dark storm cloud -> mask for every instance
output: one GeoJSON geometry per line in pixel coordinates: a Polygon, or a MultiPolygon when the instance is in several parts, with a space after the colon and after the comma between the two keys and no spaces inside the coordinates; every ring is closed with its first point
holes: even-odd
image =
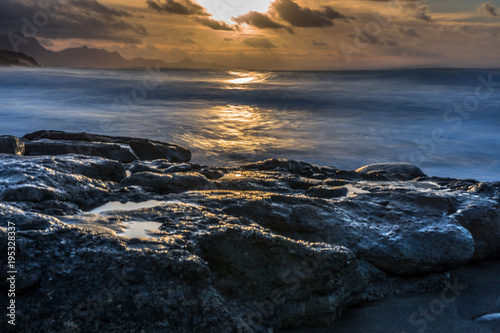
{"type": "Polygon", "coordinates": [[[485,2],[487,3],[483,3],[480,7],[480,11],[486,13],[491,16],[500,16],[500,10],[496,7],[490,2],[485,2]]]}
{"type": "Polygon", "coordinates": [[[95,0],[72,0],[68,2],[75,7],[90,11],[92,11],[97,14],[110,17],[132,17],[133,15],[123,10],[119,10],[103,5],[95,0]]]}
{"type": "Polygon", "coordinates": [[[240,24],[245,23],[260,29],[283,29],[289,32],[289,33],[293,33],[293,30],[289,27],[274,21],[269,17],[265,14],[259,13],[260,12],[251,11],[251,12],[237,17],[233,17],[234,21],[240,24]]]}
{"type": "Polygon", "coordinates": [[[142,25],[126,22],[124,18],[130,19],[135,15],[129,12],[104,5],[95,0],[71,0],[66,2],[53,0],[34,1],[30,0],[10,1],[0,1],[0,33],[18,32],[27,30],[39,37],[51,39],[91,39],[133,43],[141,43],[141,37],[148,35],[146,28],[142,25]]]}
{"type": "Polygon", "coordinates": [[[198,17],[194,18],[195,21],[214,30],[231,31],[235,30],[235,28],[222,21],[220,21],[205,17],[198,17]]]}
{"type": "Polygon", "coordinates": [[[149,7],[159,12],[164,12],[170,14],[175,14],[193,17],[194,21],[199,23],[214,30],[229,31],[233,31],[237,29],[223,21],[220,21],[210,18],[210,15],[205,8],[191,0],[164,0],[160,2],[156,0],[146,0],[149,7]]]}
{"type": "Polygon", "coordinates": [[[324,6],[322,11],[319,13],[321,13],[328,18],[333,20],[334,19],[346,19],[350,18],[346,16],[334,9],[330,6],[324,6]]]}
{"type": "Polygon", "coordinates": [[[301,27],[305,28],[314,27],[330,27],[334,25],[333,20],[335,19],[342,18],[347,19],[347,17],[336,11],[328,5],[321,10],[314,10],[300,6],[292,0],[276,0],[272,5],[272,9],[285,21],[292,25],[294,27],[301,27]]]}
{"type": "Polygon", "coordinates": [[[255,48],[260,48],[269,49],[277,47],[268,39],[266,38],[248,38],[243,41],[247,46],[249,46],[255,48]]]}
{"type": "Polygon", "coordinates": [[[205,8],[201,6],[195,2],[191,0],[177,0],[179,1],[171,0],[164,0],[160,2],[152,0],[146,0],[149,7],[159,12],[165,12],[173,14],[184,15],[196,15],[209,16],[205,8]]]}

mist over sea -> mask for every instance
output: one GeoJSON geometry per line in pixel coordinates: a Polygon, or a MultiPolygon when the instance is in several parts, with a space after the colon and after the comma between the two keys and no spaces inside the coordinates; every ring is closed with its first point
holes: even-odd
{"type": "Polygon", "coordinates": [[[59,69],[49,68],[37,69],[1,68],[0,73],[0,133],[21,136],[29,132],[44,129],[91,132],[112,135],[143,137],[180,144],[193,150],[193,163],[227,166],[274,157],[292,158],[322,165],[331,165],[344,169],[355,169],[369,163],[400,161],[418,164],[428,175],[495,181],[500,181],[500,85],[485,87],[488,81],[500,82],[500,70],[410,69],[406,70],[326,72],[279,72],[229,71],[59,69]]]}

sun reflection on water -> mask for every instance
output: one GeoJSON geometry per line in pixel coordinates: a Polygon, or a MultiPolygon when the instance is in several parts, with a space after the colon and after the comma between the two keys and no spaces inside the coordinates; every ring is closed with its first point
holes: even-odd
{"type": "Polygon", "coordinates": [[[231,85],[226,88],[231,89],[244,89],[244,85],[249,84],[261,83],[265,81],[268,77],[267,73],[260,72],[238,71],[230,71],[227,73],[235,77],[230,79],[225,82],[231,85]]]}
{"type": "Polygon", "coordinates": [[[201,114],[199,126],[181,135],[181,140],[189,144],[190,148],[204,150],[204,154],[213,154],[217,156],[226,156],[232,161],[238,160],[243,161],[252,160],[254,155],[267,154],[273,154],[278,151],[285,149],[289,151],[308,149],[313,148],[313,142],[298,129],[307,121],[303,114],[285,110],[268,110],[245,105],[226,105],[214,107],[201,114]],[[295,135],[289,136],[292,131],[295,135]]]}

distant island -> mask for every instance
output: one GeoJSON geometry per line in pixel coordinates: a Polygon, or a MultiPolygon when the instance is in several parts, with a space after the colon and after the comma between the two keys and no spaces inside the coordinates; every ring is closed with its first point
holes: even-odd
{"type": "Polygon", "coordinates": [[[0,50],[0,66],[12,66],[35,67],[40,67],[37,61],[31,57],[23,53],[19,52],[15,52],[3,50],[0,50]]]}
{"type": "MultiPolygon", "coordinates": [[[[129,59],[124,58],[119,52],[110,52],[104,49],[90,48],[86,46],[75,48],[68,48],[57,52],[49,50],[42,46],[36,38],[28,39],[28,42],[19,44],[19,50],[15,50],[6,33],[0,36],[0,65],[13,65],[36,64],[32,66],[55,67],[78,67],[101,68],[133,68],[158,67],[172,69],[205,69],[212,70],[225,68],[225,66],[216,63],[198,62],[186,58],[178,62],[169,63],[158,59],[148,59],[140,57],[129,59]],[[15,61],[3,59],[14,59],[14,56],[4,56],[12,53],[19,54],[18,58],[23,60],[15,61]],[[30,58],[30,62],[26,61],[30,58]]],[[[18,37],[23,35],[21,33],[17,33],[18,37]]]]}

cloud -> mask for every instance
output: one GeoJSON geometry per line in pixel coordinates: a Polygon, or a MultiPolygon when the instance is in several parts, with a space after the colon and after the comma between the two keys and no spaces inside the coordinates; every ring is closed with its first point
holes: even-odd
{"type": "Polygon", "coordinates": [[[269,49],[277,47],[268,39],[266,38],[248,38],[243,41],[247,46],[248,46],[256,48],[260,48],[269,49]]]}
{"type": "Polygon", "coordinates": [[[248,12],[250,13],[236,17],[233,17],[232,20],[240,24],[245,23],[260,29],[283,29],[289,32],[289,33],[293,33],[293,30],[289,27],[274,21],[269,17],[265,14],[253,11],[248,12]]]}
{"type": "Polygon", "coordinates": [[[134,16],[125,11],[112,8],[104,5],[95,0],[72,0],[68,3],[74,7],[93,12],[100,15],[110,17],[130,17],[134,16]]]}
{"type": "Polygon", "coordinates": [[[177,0],[179,1],[171,0],[163,0],[163,2],[159,2],[154,0],[146,0],[149,7],[159,12],[166,12],[171,14],[186,15],[194,15],[209,16],[205,8],[196,3],[191,0],[177,0]]]}
{"type": "Polygon", "coordinates": [[[312,45],[316,46],[320,46],[325,47],[323,46],[328,46],[328,44],[327,44],[321,40],[317,41],[315,40],[311,40],[312,45]]]}
{"type": "Polygon", "coordinates": [[[429,7],[427,6],[428,5],[418,6],[415,12],[415,18],[429,22],[433,21],[429,13],[429,7]]]}
{"type": "Polygon", "coordinates": [[[404,36],[409,37],[419,38],[421,36],[412,28],[399,27],[399,32],[403,34],[404,36]]]}
{"type": "Polygon", "coordinates": [[[71,0],[63,5],[57,5],[59,2],[49,2],[50,7],[43,7],[46,2],[30,0],[20,1],[0,1],[0,33],[19,32],[27,24],[22,19],[32,20],[36,13],[38,18],[46,15],[47,19],[41,24],[37,24],[36,31],[37,37],[48,39],[80,39],[99,40],[130,43],[141,43],[143,38],[149,34],[144,25],[130,22],[134,17],[133,12],[117,9],[95,0],[71,0]]]}
{"type": "Polygon", "coordinates": [[[210,28],[214,30],[233,31],[236,29],[234,27],[229,25],[225,22],[224,21],[220,21],[205,17],[195,17],[194,20],[199,23],[210,28]]]}
{"type": "Polygon", "coordinates": [[[398,45],[398,43],[394,40],[387,40],[386,39],[385,44],[392,47],[397,47],[398,45]]]}
{"type": "Polygon", "coordinates": [[[498,17],[496,16],[500,16],[500,12],[499,8],[495,7],[491,2],[485,2],[479,7],[479,11],[488,15],[498,17]]]}
{"type": "Polygon", "coordinates": [[[347,19],[350,18],[346,16],[337,11],[330,6],[324,6],[322,11],[321,12],[323,15],[330,19],[347,19]]]}
{"type": "Polygon", "coordinates": [[[403,2],[402,1],[401,8],[403,9],[407,16],[415,18],[419,20],[430,22],[432,21],[432,19],[429,6],[425,5],[421,5],[424,0],[407,0],[403,2]]]}
{"type": "Polygon", "coordinates": [[[328,5],[321,10],[313,10],[300,6],[292,0],[276,0],[271,7],[282,19],[290,24],[294,27],[301,27],[305,28],[316,27],[330,27],[334,25],[333,21],[334,19],[343,18],[347,19],[347,17],[336,11],[328,5]]]}

